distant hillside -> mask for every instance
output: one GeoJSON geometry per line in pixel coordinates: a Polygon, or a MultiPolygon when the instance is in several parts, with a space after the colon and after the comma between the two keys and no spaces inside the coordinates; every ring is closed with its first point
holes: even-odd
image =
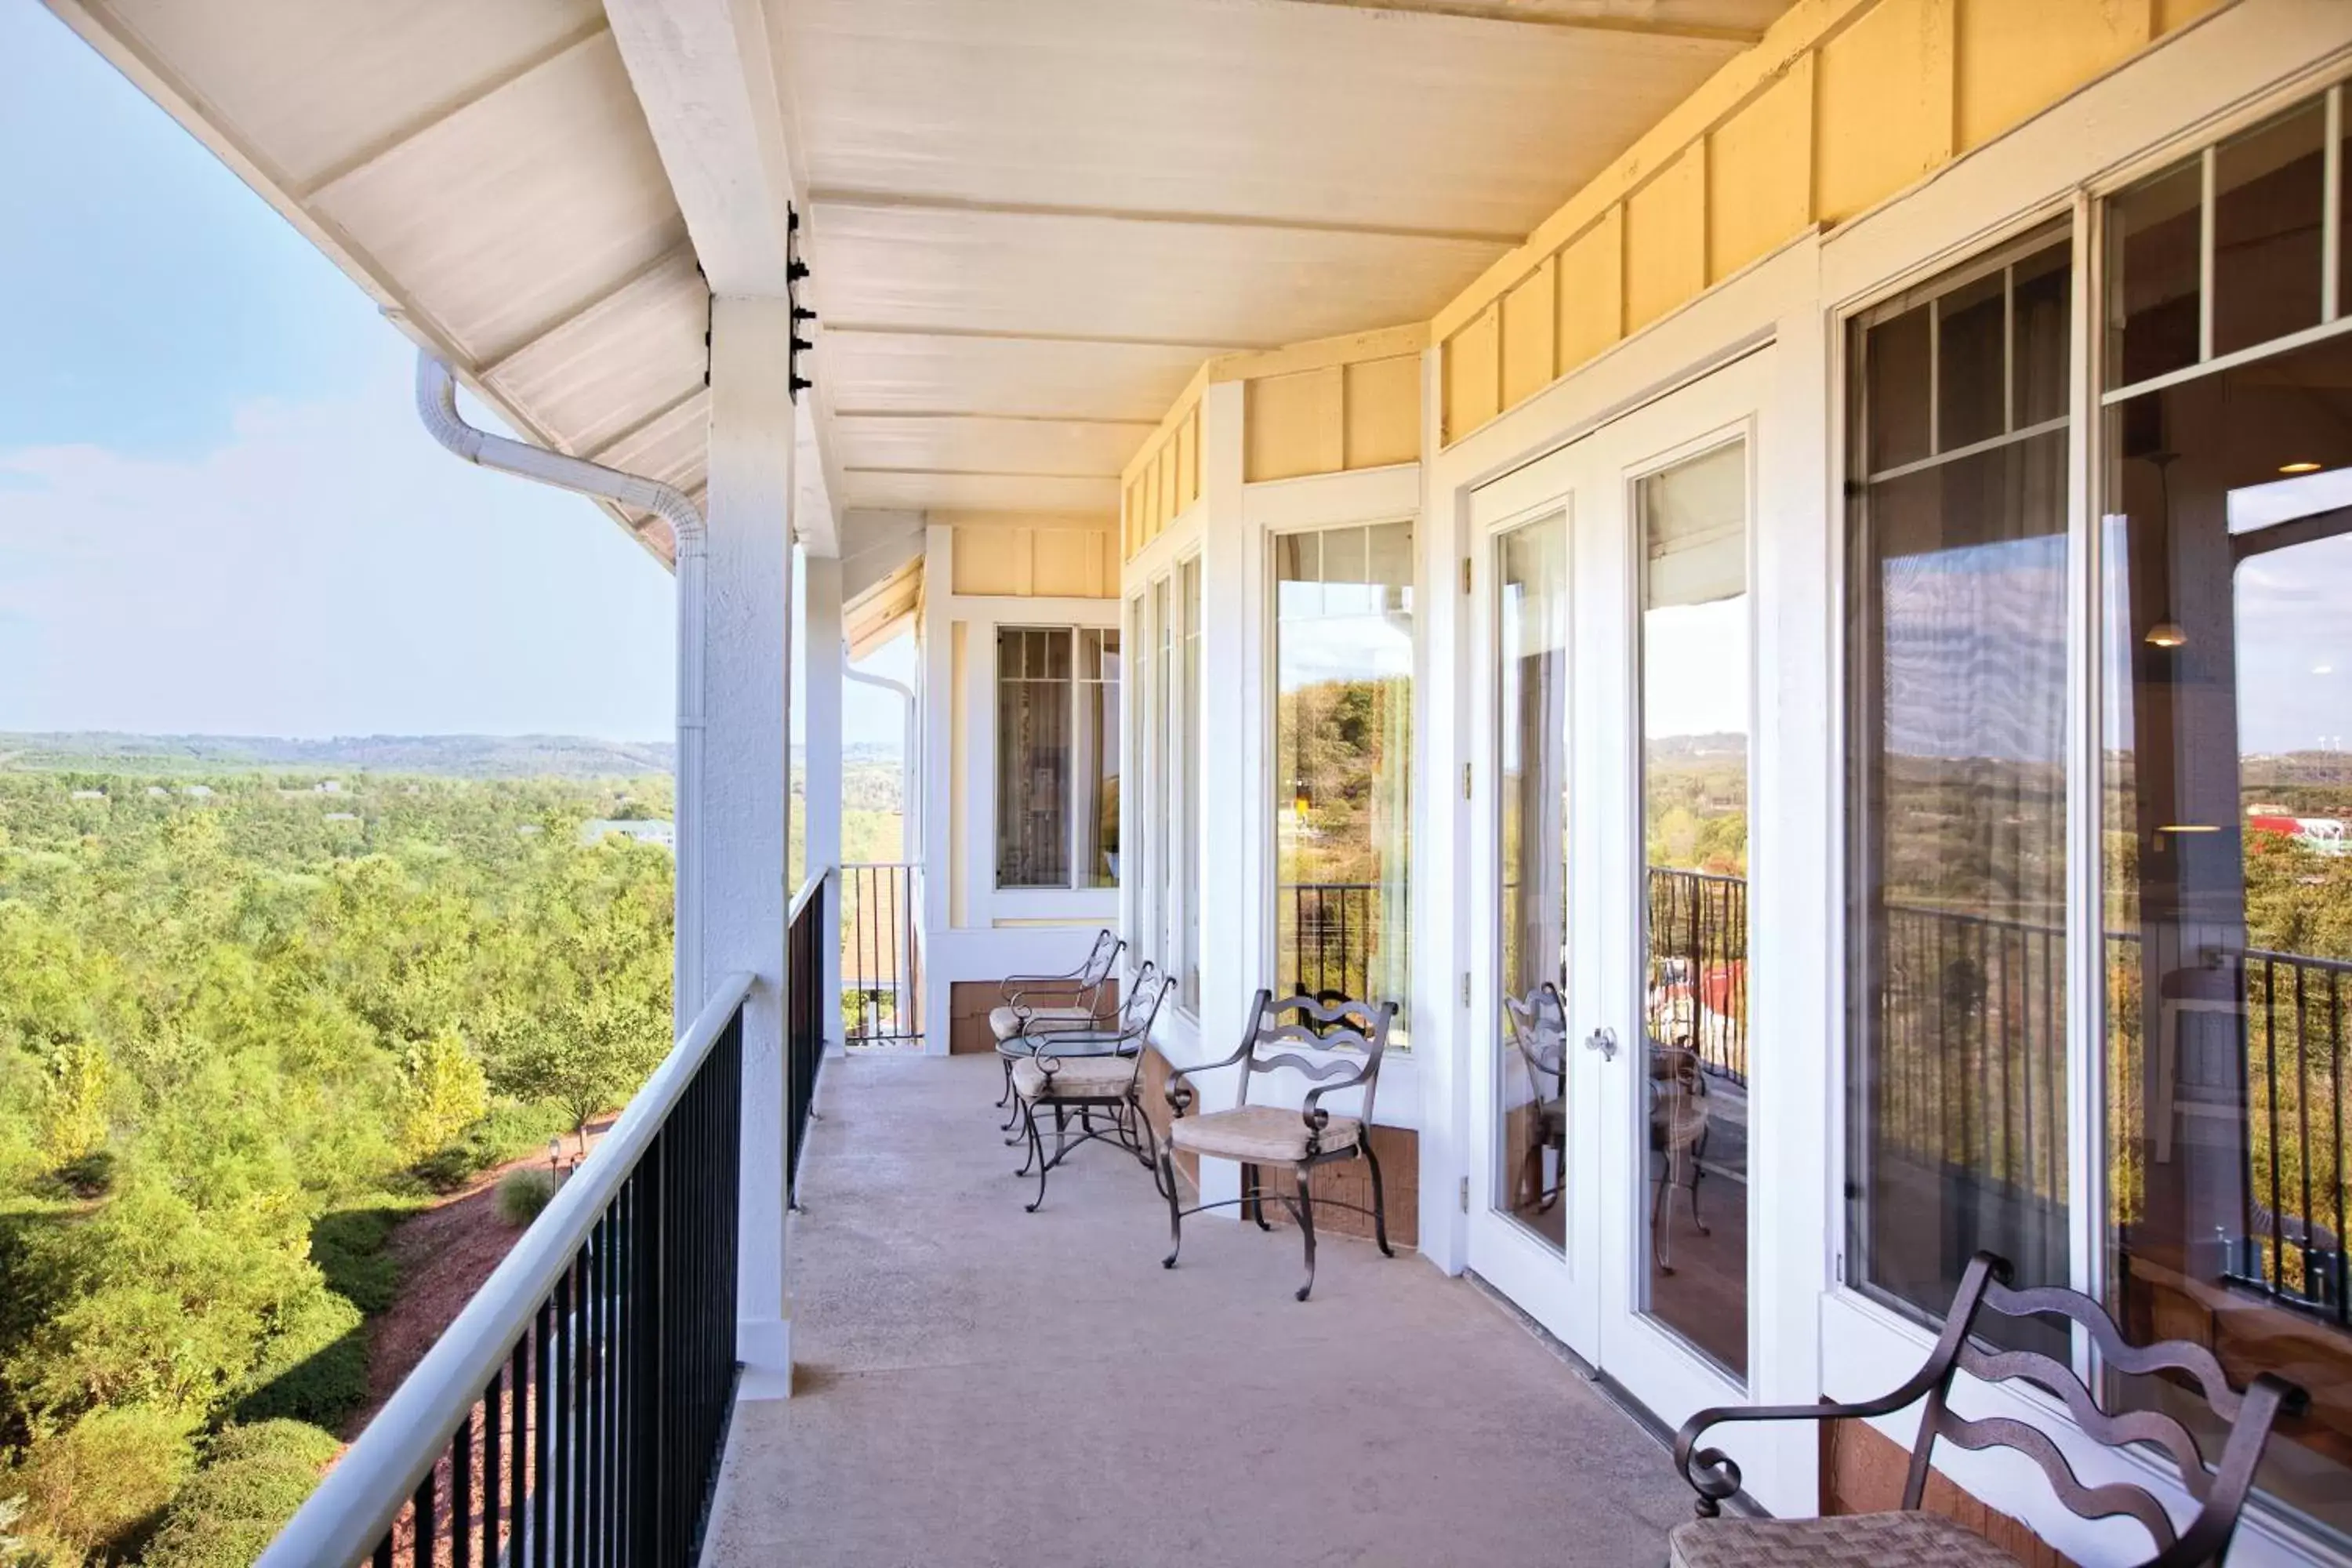
{"type": "Polygon", "coordinates": [[[90,732],[0,733],[0,770],[214,773],[245,769],[399,773],[479,778],[513,777],[590,778],[667,773],[674,769],[674,747],[669,742],[613,742],[571,736],[363,736],[321,740],[90,732]]]}

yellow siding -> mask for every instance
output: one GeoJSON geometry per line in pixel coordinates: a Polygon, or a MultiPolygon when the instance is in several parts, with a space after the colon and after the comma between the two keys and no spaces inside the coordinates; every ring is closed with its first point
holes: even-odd
{"type": "Polygon", "coordinates": [[[1430,331],[1443,355],[1444,439],[1453,441],[1815,224],[1853,218],[2121,63],[2149,42],[2229,4],[2231,0],[1797,0],[1759,44],[1727,63],[1433,319],[1430,331]],[[1548,374],[1538,377],[1530,346],[1538,291],[1551,294],[1555,348],[1548,374]]]}
{"type": "Polygon", "coordinates": [[[1253,482],[1339,470],[1344,461],[1344,374],[1341,366],[1332,365],[1248,381],[1244,389],[1244,479],[1253,482]]]}
{"type": "Polygon", "coordinates": [[[2132,54],[2149,40],[2150,7],[2147,0],[2080,0],[2069,5],[2051,5],[2048,0],[1967,0],[1958,12],[1957,110],[1958,145],[1963,149],[1980,145],[2132,54]]]}
{"type": "Polygon", "coordinates": [[[1884,0],[1868,14],[1821,48],[1817,64],[1815,215],[1832,222],[1855,215],[1914,182],[1953,156],[1954,0],[1884,0]]]}
{"type": "Polygon", "coordinates": [[[1346,468],[1355,469],[1413,461],[1420,457],[1422,401],[1421,393],[1422,361],[1420,355],[1404,355],[1346,365],[1344,390],[1346,422],[1343,458],[1346,468]]]}
{"type": "Polygon", "coordinates": [[[1694,297],[1705,289],[1706,174],[1704,143],[1696,143],[1677,155],[1653,182],[1633,194],[1625,205],[1624,270],[1625,315],[1628,330],[1636,330],[1694,297]]]}
{"type": "Polygon", "coordinates": [[[968,595],[1025,597],[1117,597],[1118,591],[1117,552],[1108,529],[1089,524],[1020,524],[992,521],[955,525],[952,593],[968,595]]]}
{"type": "Polygon", "coordinates": [[[1555,378],[1557,282],[1555,261],[1548,259],[1541,268],[1503,297],[1501,311],[1501,373],[1503,406],[1516,405],[1555,378]]]}
{"type": "Polygon", "coordinates": [[[1623,243],[1622,208],[1612,207],[1601,222],[1565,247],[1557,260],[1559,344],[1556,364],[1563,372],[1593,357],[1619,340],[1623,331],[1622,272],[1623,243]]]}
{"type": "Polygon", "coordinates": [[[1810,54],[1707,138],[1707,281],[1718,281],[1801,233],[1811,220],[1811,147],[1813,68],[1810,54]]]}
{"type": "Polygon", "coordinates": [[[1485,423],[1500,411],[1498,395],[1498,311],[1490,305],[1444,344],[1444,439],[1450,441],[1485,423]]]}

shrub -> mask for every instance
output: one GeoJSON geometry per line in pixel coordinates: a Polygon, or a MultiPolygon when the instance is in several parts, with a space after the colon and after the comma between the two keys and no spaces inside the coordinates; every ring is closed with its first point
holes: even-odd
{"type": "Polygon", "coordinates": [[[497,1211],[503,1222],[519,1228],[528,1226],[544,1210],[554,1195],[555,1184],[552,1172],[534,1166],[527,1166],[509,1173],[498,1183],[495,1197],[497,1211]]]}
{"type": "Polygon", "coordinates": [[[368,1314],[387,1310],[397,1292],[398,1272],[395,1263],[383,1249],[393,1229],[409,1215],[408,1209],[385,1205],[373,1208],[339,1210],[320,1215],[310,1226],[310,1257],[324,1277],[326,1285],[368,1314]]]}
{"type": "Polygon", "coordinates": [[[282,1314],[233,1413],[239,1422],[263,1422],[286,1417],[323,1426],[335,1426],[367,1397],[367,1339],[361,1310],[343,1297],[323,1288],[296,1300],[282,1314]]]}
{"type": "Polygon", "coordinates": [[[133,1404],[94,1409],[68,1426],[35,1437],[0,1489],[24,1497],[23,1533],[35,1540],[57,1544],[69,1562],[121,1549],[143,1531],[188,1476],[195,1457],[184,1420],[174,1412],[151,1405],[133,1404]]]}
{"type": "Polygon", "coordinates": [[[203,1465],[173,1500],[142,1560],[147,1568],[247,1568],[306,1500],[340,1446],[328,1432],[299,1421],[278,1419],[226,1428],[214,1439],[203,1465]]]}

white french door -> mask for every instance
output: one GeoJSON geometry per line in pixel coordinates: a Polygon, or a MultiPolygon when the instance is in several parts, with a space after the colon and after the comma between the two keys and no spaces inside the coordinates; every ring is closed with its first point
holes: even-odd
{"type": "Polygon", "coordinates": [[[1472,766],[1472,1086],[1471,1266],[1671,1426],[1699,1406],[1743,1399],[1751,1356],[1751,1222],[1766,1205],[1816,1198],[1759,1190],[1749,1171],[1746,852],[1753,711],[1751,586],[1756,427],[1769,355],[1734,363],[1482,488],[1473,495],[1474,700],[1481,741],[1472,766]]]}

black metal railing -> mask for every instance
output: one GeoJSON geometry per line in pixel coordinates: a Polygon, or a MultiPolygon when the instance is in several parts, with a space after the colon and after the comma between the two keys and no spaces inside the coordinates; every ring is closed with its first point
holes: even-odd
{"type": "Polygon", "coordinates": [[[259,1560],[261,1568],[536,1568],[596,1563],[684,1567],[694,1562],[722,1446],[736,1376],[737,1233],[742,1092],[742,1011],[751,979],[728,980],[611,1130],[259,1560]]]}
{"type": "Polygon", "coordinates": [[[2264,950],[2248,950],[2242,962],[2247,1070],[2246,1142],[2251,1169],[2244,1226],[2225,1249],[2224,1279],[2343,1327],[2352,1327],[2352,1291],[2347,1291],[2344,1081],[2345,1003],[2352,963],[2264,950]]]}
{"type": "Polygon", "coordinates": [[[1742,876],[1654,868],[1648,868],[1648,1026],[1653,1037],[1696,1051],[1706,1069],[1744,1086],[1748,1070],[1748,883],[1742,876]]]}
{"type": "Polygon", "coordinates": [[[790,1124],[787,1183],[793,1205],[797,1207],[799,1166],[824,1056],[826,1031],[824,973],[827,873],[820,872],[810,878],[792,904],[788,919],[785,1026],[790,1124]]]}
{"type": "Polygon", "coordinates": [[[917,866],[907,862],[849,863],[841,868],[842,932],[841,997],[846,1042],[851,1047],[897,1046],[919,1043],[923,1039],[919,942],[919,887],[917,866]]]}
{"type": "Polygon", "coordinates": [[[1365,997],[1370,993],[1370,954],[1380,929],[1374,908],[1380,884],[1365,882],[1340,883],[1285,883],[1277,888],[1277,951],[1288,952],[1290,969],[1282,978],[1300,994],[1328,998],[1365,997]]]}

